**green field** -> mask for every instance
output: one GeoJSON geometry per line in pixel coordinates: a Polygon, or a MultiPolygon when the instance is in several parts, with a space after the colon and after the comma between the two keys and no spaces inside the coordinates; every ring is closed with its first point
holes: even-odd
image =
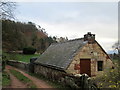
{"type": "Polygon", "coordinates": [[[17,60],[20,61],[26,62],[30,62],[30,58],[35,57],[39,57],[40,55],[39,54],[29,55],[20,54],[16,54],[17,60]]]}
{"type": "Polygon", "coordinates": [[[5,55],[7,60],[15,60],[24,62],[28,62],[26,63],[30,62],[30,58],[35,57],[39,57],[41,55],[39,54],[28,55],[20,54],[12,54],[4,53],[4,55],[5,55]]]}

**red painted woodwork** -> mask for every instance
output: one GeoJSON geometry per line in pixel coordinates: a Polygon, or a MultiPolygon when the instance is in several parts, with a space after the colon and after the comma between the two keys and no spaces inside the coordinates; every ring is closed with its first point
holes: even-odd
{"type": "Polygon", "coordinates": [[[86,73],[87,74],[90,76],[91,76],[91,63],[90,59],[80,59],[80,74],[86,73]]]}

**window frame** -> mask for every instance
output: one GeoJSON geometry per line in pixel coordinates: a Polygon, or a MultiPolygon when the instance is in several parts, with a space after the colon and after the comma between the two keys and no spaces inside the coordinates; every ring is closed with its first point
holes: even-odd
{"type": "Polygon", "coordinates": [[[97,61],[97,71],[103,71],[103,61],[97,61]]]}

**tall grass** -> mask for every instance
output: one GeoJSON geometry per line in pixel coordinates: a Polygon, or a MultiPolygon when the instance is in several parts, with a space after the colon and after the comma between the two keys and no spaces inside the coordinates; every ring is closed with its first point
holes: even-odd
{"type": "Polygon", "coordinates": [[[10,84],[10,76],[7,72],[3,71],[2,74],[2,85],[3,87],[11,85],[10,84]]]}

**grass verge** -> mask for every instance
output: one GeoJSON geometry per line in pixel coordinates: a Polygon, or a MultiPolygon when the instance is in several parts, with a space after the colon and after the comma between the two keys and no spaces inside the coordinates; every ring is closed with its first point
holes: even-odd
{"type": "Polygon", "coordinates": [[[19,72],[15,70],[10,70],[11,73],[18,79],[24,83],[29,87],[27,88],[37,88],[36,85],[33,84],[31,80],[19,72]]]}
{"type": "Polygon", "coordinates": [[[2,85],[3,87],[11,85],[10,84],[10,76],[7,72],[3,71],[2,74],[2,85]]]}

